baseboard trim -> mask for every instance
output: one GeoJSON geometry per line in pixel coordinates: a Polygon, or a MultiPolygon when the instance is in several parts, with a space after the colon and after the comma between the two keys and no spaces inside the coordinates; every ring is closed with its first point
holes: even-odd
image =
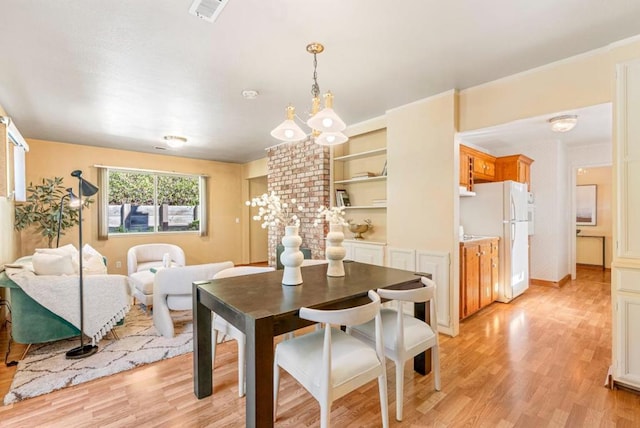
{"type": "Polygon", "coordinates": [[[571,277],[570,274],[568,274],[560,280],[558,281],[550,281],[531,278],[530,280],[530,284],[558,288],[562,287],[565,284],[570,281],[571,277]]]}
{"type": "Polygon", "coordinates": [[[597,270],[608,271],[612,270],[609,268],[603,268],[602,265],[586,264],[576,263],[576,267],[578,268],[585,269],[597,270]]]}

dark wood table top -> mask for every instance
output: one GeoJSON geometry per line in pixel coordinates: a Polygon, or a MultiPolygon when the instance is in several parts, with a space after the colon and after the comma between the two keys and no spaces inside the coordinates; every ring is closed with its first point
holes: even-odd
{"type": "Polygon", "coordinates": [[[323,308],[340,308],[353,305],[353,297],[360,295],[365,298],[369,290],[380,288],[405,288],[419,281],[419,276],[407,271],[355,262],[344,262],[345,277],[326,277],[327,265],[323,264],[302,267],[303,284],[295,286],[281,285],[283,271],[276,271],[247,276],[223,278],[198,283],[200,301],[244,332],[245,317],[262,318],[271,316],[276,319],[275,335],[288,331],[292,326],[279,326],[277,320],[296,317],[300,307],[323,308]]]}

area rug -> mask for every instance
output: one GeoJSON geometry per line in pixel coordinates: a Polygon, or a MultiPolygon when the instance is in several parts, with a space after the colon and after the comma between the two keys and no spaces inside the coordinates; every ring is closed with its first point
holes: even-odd
{"type": "Polygon", "coordinates": [[[126,316],[124,324],[116,328],[119,339],[115,340],[112,334],[107,335],[98,343],[99,349],[97,353],[84,359],[70,360],[65,358],[65,352],[79,345],[79,338],[59,341],[46,344],[33,345],[24,359],[20,361],[9,392],[4,398],[5,405],[106,376],[131,369],[135,367],[180,355],[192,351],[192,311],[182,311],[172,312],[175,329],[175,336],[169,339],[159,335],[154,328],[152,316],[145,313],[138,306],[134,306],[126,316]]]}

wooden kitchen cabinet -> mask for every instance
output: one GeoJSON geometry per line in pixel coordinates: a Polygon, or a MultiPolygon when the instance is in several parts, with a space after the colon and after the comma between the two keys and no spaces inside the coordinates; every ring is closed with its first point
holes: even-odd
{"type": "Polygon", "coordinates": [[[467,150],[466,151],[464,146],[460,146],[460,167],[459,172],[460,176],[459,180],[460,186],[464,187],[468,190],[472,190],[473,184],[473,164],[472,157],[467,150]]]}
{"type": "Polygon", "coordinates": [[[460,173],[461,185],[466,185],[461,181],[467,177],[463,177],[463,157],[467,159],[465,165],[465,172],[467,171],[467,167],[471,169],[472,173],[468,184],[471,184],[470,188],[474,182],[490,182],[495,181],[496,163],[496,158],[488,154],[460,144],[460,150],[461,168],[460,173]]]}
{"type": "Polygon", "coordinates": [[[530,188],[530,167],[533,162],[534,161],[530,158],[521,154],[496,158],[495,164],[496,174],[496,181],[502,181],[511,180],[527,184],[528,191],[530,188]]]}
{"type": "Polygon", "coordinates": [[[489,155],[479,152],[474,157],[473,167],[474,175],[474,182],[491,182],[495,180],[495,158],[489,155]]]}
{"type": "Polygon", "coordinates": [[[501,157],[494,157],[486,153],[482,152],[461,144],[460,147],[460,186],[464,186],[469,190],[473,190],[473,184],[478,183],[511,180],[527,184],[528,190],[530,190],[530,167],[533,162],[531,158],[521,154],[501,157]]]}
{"type": "Polygon", "coordinates": [[[475,313],[494,302],[494,285],[498,278],[498,268],[499,264],[498,253],[498,238],[489,238],[485,239],[477,239],[460,243],[460,319],[465,318],[475,313]]]}

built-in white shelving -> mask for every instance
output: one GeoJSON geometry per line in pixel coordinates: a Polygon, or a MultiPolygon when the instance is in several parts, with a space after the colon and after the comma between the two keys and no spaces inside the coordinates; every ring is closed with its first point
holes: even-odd
{"type": "Polygon", "coordinates": [[[335,157],[333,161],[347,161],[364,158],[369,157],[386,154],[387,150],[386,148],[377,149],[368,151],[361,152],[353,154],[335,157]]]}
{"type": "Polygon", "coordinates": [[[350,183],[367,182],[385,180],[387,179],[387,176],[373,176],[375,177],[357,178],[355,179],[337,180],[333,183],[338,184],[346,184],[350,183]]]}
{"type": "Polygon", "coordinates": [[[385,209],[388,207],[384,206],[378,206],[369,205],[365,206],[351,206],[341,207],[347,210],[352,209],[385,209]]]}

